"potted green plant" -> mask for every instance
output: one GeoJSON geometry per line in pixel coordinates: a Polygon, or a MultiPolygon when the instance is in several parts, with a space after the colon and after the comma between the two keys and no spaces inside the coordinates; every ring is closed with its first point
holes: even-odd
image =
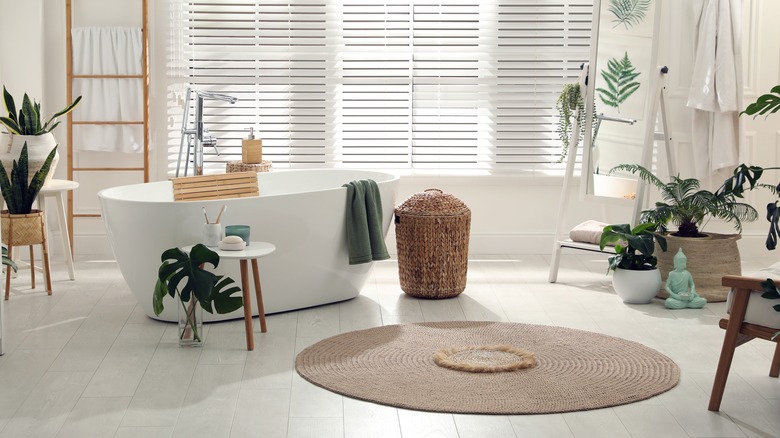
{"type": "MultiPolygon", "coordinates": [[[[57,144],[52,132],[60,123],[57,119],[73,110],[81,100],[81,95],[64,109],[56,113],[43,122],[40,103],[30,99],[28,95],[24,94],[21,108],[17,109],[15,101],[7,89],[3,86],[3,100],[8,113],[8,117],[0,117],[0,122],[7,131],[2,143],[8,145],[8,148],[0,148],[0,161],[7,171],[10,170],[11,162],[19,156],[23,143],[28,145],[30,155],[29,160],[30,172],[33,173],[40,168],[51,150],[55,148],[57,144]]],[[[56,155],[50,167],[52,171],[48,173],[45,183],[49,182],[60,156],[56,155]]]]}
{"type": "MultiPolygon", "coordinates": [[[[613,168],[610,172],[623,171],[635,174],[658,190],[662,199],[653,207],[642,212],[642,222],[652,222],[657,224],[668,240],[669,252],[659,255],[658,265],[663,282],[674,267],[673,257],[681,247],[688,258],[688,271],[696,278],[697,292],[710,302],[724,301],[728,293],[728,289],[721,286],[720,278],[724,275],[741,275],[740,257],[737,242],[741,238],[742,223],[756,220],[758,216],[756,209],[742,199],[743,189],[726,180],[716,192],[701,189],[699,179],[672,176],[668,182],[664,182],[647,169],[637,164],[622,164],[613,168]],[[703,233],[701,230],[708,220],[715,218],[733,224],[736,234],[703,233]]],[[[659,296],[666,298],[667,293],[663,290],[659,290],[659,296]]]]}
{"type": "Polygon", "coordinates": [[[609,225],[604,227],[600,241],[600,249],[604,250],[607,245],[615,244],[615,255],[608,257],[608,271],[614,271],[613,280],[613,287],[616,293],[625,303],[640,304],[649,303],[661,287],[661,277],[660,272],[657,268],[657,258],[654,254],[656,241],[664,253],[667,249],[667,243],[665,237],[656,232],[658,226],[654,223],[642,223],[633,228],[628,224],[609,225]]]}
{"type": "Polygon", "coordinates": [[[202,345],[202,310],[220,314],[230,313],[242,307],[244,298],[232,295],[240,290],[232,278],[215,274],[204,269],[205,264],[211,264],[215,269],[219,263],[219,255],[202,244],[197,244],[187,253],[178,248],[170,248],[162,253],[160,266],[153,296],[153,308],[156,315],[160,315],[164,309],[164,297],[168,295],[177,299],[179,319],[179,345],[202,345]]]}
{"type": "MultiPolygon", "coordinates": [[[[13,159],[10,178],[4,166],[0,166],[0,190],[5,202],[6,210],[0,211],[0,226],[2,230],[0,234],[2,242],[8,245],[10,257],[13,246],[27,246],[37,244],[43,244],[43,255],[45,266],[48,273],[48,250],[45,237],[43,211],[32,209],[33,204],[44,183],[45,177],[49,173],[52,162],[57,151],[56,146],[50,152],[46,159],[32,177],[28,178],[29,169],[27,145],[24,143],[18,161],[13,159]]],[[[51,292],[49,277],[47,274],[47,291],[51,292]]],[[[7,301],[9,292],[7,289],[5,298],[7,301]]]]}
{"type": "MultiPolygon", "coordinates": [[[[780,110],[780,85],[776,85],[767,93],[760,96],[741,113],[754,116],[774,114],[780,110]]],[[[738,166],[730,180],[733,185],[742,189],[746,183],[751,190],[757,185],[756,181],[760,178],[763,172],[770,169],[777,170],[777,167],[763,168],[755,166],[747,166],[743,164],[738,166]]],[[[767,204],[767,220],[771,223],[766,242],[767,250],[775,250],[780,234],[780,209],[777,201],[767,204]]],[[[774,310],[780,313],[780,304],[774,304],[775,300],[780,300],[780,293],[775,282],[771,278],[761,283],[764,291],[761,297],[771,303],[774,310]]],[[[771,188],[775,194],[780,193],[780,183],[771,188]]],[[[775,333],[773,339],[780,336],[780,331],[775,333]]]]}

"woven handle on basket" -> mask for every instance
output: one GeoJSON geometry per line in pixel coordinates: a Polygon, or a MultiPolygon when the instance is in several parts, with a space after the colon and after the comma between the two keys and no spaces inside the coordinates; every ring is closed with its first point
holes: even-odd
{"type": "Polygon", "coordinates": [[[444,192],[440,189],[435,188],[431,188],[429,189],[425,189],[424,192],[436,191],[437,192],[441,194],[444,192]]]}

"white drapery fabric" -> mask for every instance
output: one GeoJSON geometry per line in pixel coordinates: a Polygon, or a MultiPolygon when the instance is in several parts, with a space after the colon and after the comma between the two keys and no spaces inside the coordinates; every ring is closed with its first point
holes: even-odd
{"type": "Polygon", "coordinates": [[[718,169],[736,166],[739,161],[740,152],[743,141],[743,131],[739,116],[742,105],[741,30],[742,0],[705,0],[701,3],[701,11],[699,15],[694,66],[687,105],[694,109],[693,122],[693,150],[695,173],[698,178],[705,178],[718,169]]]}
{"type": "MultiPolygon", "coordinates": [[[[73,47],[73,70],[75,75],[140,75],[142,71],[142,28],[114,27],[82,27],[72,29],[73,47]]],[[[74,112],[74,121],[138,122],[143,120],[143,86],[142,79],[134,78],[110,78],[106,79],[78,78],[73,81],[74,97],[82,94],[83,100],[74,112]]],[[[135,152],[143,149],[143,125],[74,125],[74,148],[79,150],[102,151],[135,152]]]]}

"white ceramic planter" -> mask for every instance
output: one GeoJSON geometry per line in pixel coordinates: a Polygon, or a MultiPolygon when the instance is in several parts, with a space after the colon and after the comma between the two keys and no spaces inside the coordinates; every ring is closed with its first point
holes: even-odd
{"type": "MultiPolygon", "coordinates": [[[[0,142],[0,161],[5,168],[8,175],[10,176],[13,161],[19,159],[23,145],[27,142],[28,152],[28,182],[42,166],[50,152],[57,144],[53,134],[49,133],[37,136],[21,135],[10,135],[3,133],[0,142]]],[[[44,185],[48,184],[53,177],[56,166],[59,160],[59,150],[55,156],[49,171],[46,177],[44,185]]]]}
{"type": "Polygon", "coordinates": [[[629,270],[617,268],[613,273],[613,287],[617,295],[622,299],[624,303],[635,304],[646,304],[650,302],[657,293],[661,286],[661,275],[659,269],[645,270],[629,270]]]}

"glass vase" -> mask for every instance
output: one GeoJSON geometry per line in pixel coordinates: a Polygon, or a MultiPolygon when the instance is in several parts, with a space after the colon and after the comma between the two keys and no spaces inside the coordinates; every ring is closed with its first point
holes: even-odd
{"type": "Polygon", "coordinates": [[[193,297],[189,301],[183,302],[179,299],[178,314],[178,325],[179,345],[185,347],[200,347],[203,342],[203,309],[198,300],[193,297]]]}

